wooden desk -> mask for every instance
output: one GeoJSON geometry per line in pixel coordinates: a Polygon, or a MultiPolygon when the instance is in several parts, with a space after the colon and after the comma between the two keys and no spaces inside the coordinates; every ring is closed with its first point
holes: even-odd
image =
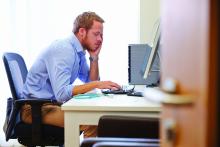
{"type": "Polygon", "coordinates": [[[114,95],[110,96],[103,96],[95,98],[89,99],[74,99],[74,98],[67,102],[62,105],[62,110],[64,111],[65,131],[65,147],[76,147],[80,145],[79,138],[79,125],[97,125],[99,120],[100,116],[105,115],[118,115],[129,116],[152,117],[159,117],[160,107],[160,106],[161,105],[150,102],[146,99],[143,97],[136,97],[124,95],[114,95]]]}

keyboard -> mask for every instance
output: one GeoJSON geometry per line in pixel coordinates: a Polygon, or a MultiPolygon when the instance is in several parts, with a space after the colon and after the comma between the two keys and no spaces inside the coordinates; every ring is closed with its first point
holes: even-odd
{"type": "Polygon", "coordinates": [[[106,89],[100,90],[103,92],[101,93],[108,94],[125,94],[133,92],[135,87],[134,85],[123,85],[122,84],[121,89],[116,90],[106,89]]]}
{"type": "Polygon", "coordinates": [[[129,96],[132,96],[143,97],[143,92],[135,91],[131,92],[126,94],[129,96]]]}

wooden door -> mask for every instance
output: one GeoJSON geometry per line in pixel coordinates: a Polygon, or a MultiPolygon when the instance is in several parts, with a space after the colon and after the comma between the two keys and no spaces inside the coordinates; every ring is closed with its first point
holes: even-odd
{"type": "Polygon", "coordinates": [[[161,66],[162,80],[161,84],[163,86],[168,77],[174,79],[179,83],[177,94],[181,95],[190,94],[194,96],[193,102],[190,104],[177,105],[169,104],[164,104],[162,107],[161,133],[162,147],[176,146],[177,147],[212,147],[216,146],[216,119],[216,110],[217,76],[216,72],[217,64],[217,27],[216,23],[217,17],[216,10],[217,4],[217,0],[162,0],[161,5],[161,25],[162,33],[161,66]],[[166,122],[171,119],[176,124],[175,129],[176,137],[173,142],[169,141],[166,122]]]}

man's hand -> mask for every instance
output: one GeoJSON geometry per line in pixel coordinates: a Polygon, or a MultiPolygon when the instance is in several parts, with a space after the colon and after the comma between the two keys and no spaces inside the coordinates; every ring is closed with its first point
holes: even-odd
{"type": "Polygon", "coordinates": [[[111,81],[93,81],[82,85],[78,85],[74,86],[72,93],[72,95],[75,95],[85,93],[92,90],[92,89],[97,88],[102,89],[106,89],[117,90],[121,88],[121,86],[116,83],[115,83],[111,81]]]}
{"type": "Polygon", "coordinates": [[[99,46],[95,49],[91,49],[87,50],[90,55],[90,56],[94,57],[94,56],[98,57],[99,54],[102,46],[102,44],[98,45],[99,46]]]}
{"type": "Polygon", "coordinates": [[[116,90],[121,88],[121,86],[116,83],[115,83],[111,81],[99,81],[98,85],[97,83],[97,88],[102,89],[107,89],[116,90]]]}

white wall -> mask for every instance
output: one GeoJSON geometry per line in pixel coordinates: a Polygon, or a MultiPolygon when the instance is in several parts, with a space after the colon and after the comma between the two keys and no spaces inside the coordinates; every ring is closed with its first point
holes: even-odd
{"type": "Polygon", "coordinates": [[[152,39],[155,32],[154,32],[157,25],[159,21],[160,17],[160,0],[140,0],[140,43],[146,43],[151,44],[153,39],[152,39]]]}

